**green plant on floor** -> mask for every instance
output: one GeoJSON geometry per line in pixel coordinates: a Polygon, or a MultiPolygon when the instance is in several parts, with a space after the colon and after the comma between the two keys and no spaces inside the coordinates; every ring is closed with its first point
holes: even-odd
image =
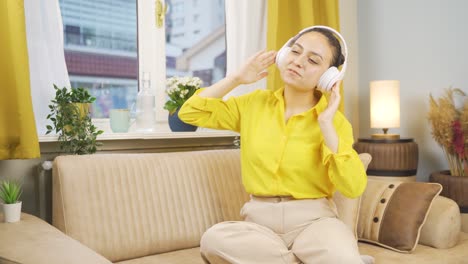
{"type": "Polygon", "coordinates": [[[96,152],[98,146],[103,144],[97,141],[97,136],[104,132],[98,129],[92,122],[89,112],[90,104],[97,100],[84,88],[75,88],[67,89],[66,87],[60,88],[54,85],[55,92],[55,97],[49,105],[50,113],[47,117],[52,123],[52,125],[47,125],[47,134],[54,132],[59,136],[58,140],[59,142],[60,150],[66,153],[76,154],[80,155],[85,154],[91,154],[96,152]]]}
{"type": "Polygon", "coordinates": [[[22,187],[20,183],[10,180],[2,180],[4,181],[0,181],[0,198],[3,202],[5,204],[13,204],[18,203],[22,193],[22,187]]]}

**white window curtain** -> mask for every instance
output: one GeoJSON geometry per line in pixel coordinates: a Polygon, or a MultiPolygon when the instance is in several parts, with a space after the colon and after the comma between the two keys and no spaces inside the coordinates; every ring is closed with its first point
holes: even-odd
{"type": "Polygon", "coordinates": [[[46,125],[49,121],[46,118],[49,112],[48,104],[55,95],[53,83],[60,87],[70,87],[70,82],[64,56],[63,37],[63,28],[61,15],[58,0],[24,0],[24,4],[26,21],[27,43],[28,48],[31,92],[36,123],[37,130],[39,135],[44,135],[46,131],[46,125]]]}
{"type": "MultiPolygon", "coordinates": [[[[227,66],[227,74],[237,70],[249,57],[257,52],[266,48],[267,12],[267,0],[225,0],[226,18],[227,66]]],[[[266,78],[252,84],[239,86],[224,97],[241,95],[257,89],[266,89],[266,78]]]]}

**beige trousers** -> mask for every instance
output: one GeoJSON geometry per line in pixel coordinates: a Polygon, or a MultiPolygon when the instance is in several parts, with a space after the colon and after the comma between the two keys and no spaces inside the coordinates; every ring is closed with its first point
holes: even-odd
{"type": "Polygon", "coordinates": [[[216,264],[221,263],[250,264],[274,264],[278,263],[285,264],[295,263],[316,264],[362,264],[356,240],[352,232],[344,223],[337,219],[336,207],[332,201],[325,198],[298,200],[288,197],[277,197],[267,198],[251,197],[253,198],[242,207],[241,215],[246,221],[235,221],[219,223],[207,230],[201,239],[201,254],[206,263],[216,264]]]}

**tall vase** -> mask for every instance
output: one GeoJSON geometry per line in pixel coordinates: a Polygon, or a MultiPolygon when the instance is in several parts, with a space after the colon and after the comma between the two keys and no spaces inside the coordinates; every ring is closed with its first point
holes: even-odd
{"type": "Polygon", "coordinates": [[[432,182],[440,183],[443,187],[442,191],[440,195],[451,199],[455,201],[459,207],[461,215],[461,228],[463,232],[468,232],[468,176],[461,176],[451,175],[449,170],[445,171],[438,171],[431,173],[429,181],[432,182]]]}
{"type": "Polygon", "coordinates": [[[468,213],[468,176],[461,176],[451,175],[449,171],[439,171],[433,172],[430,176],[429,181],[439,183],[443,186],[443,191],[442,189],[441,195],[449,198],[455,201],[459,206],[462,213],[468,213]]]}
{"type": "Polygon", "coordinates": [[[169,114],[168,119],[169,126],[172,132],[191,132],[196,131],[197,127],[183,122],[184,121],[180,120],[178,116],[179,108],[173,114],[169,114]]]}

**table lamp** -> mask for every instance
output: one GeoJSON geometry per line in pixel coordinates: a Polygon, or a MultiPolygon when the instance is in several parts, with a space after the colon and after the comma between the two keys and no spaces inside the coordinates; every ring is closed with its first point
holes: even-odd
{"type": "Polygon", "coordinates": [[[383,129],[383,134],[372,134],[370,138],[359,138],[354,145],[355,150],[359,153],[369,153],[372,157],[372,162],[368,165],[367,174],[369,178],[386,180],[409,181],[416,181],[416,177],[418,162],[418,147],[412,138],[400,138],[400,135],[387,133],[389,128],[398,128],[400,125],[400,101],[399,90],[400,82],[397,80],[379,80],[370,82],[370,104],[371,128],[376,128],[383,129]]]}
{"type": "Polygon", "coordinates": [[[400,98],[399,94],[400,82],[397,80],[379,80],[370,82],[370,106],[371,128],[376,128],[383,129],[383,134],[373,134],[370,136],[374,139],[398,139],[401,137],[397,134],[387,134],[389,128],[396,128],[400,127],[400,98]]]}

